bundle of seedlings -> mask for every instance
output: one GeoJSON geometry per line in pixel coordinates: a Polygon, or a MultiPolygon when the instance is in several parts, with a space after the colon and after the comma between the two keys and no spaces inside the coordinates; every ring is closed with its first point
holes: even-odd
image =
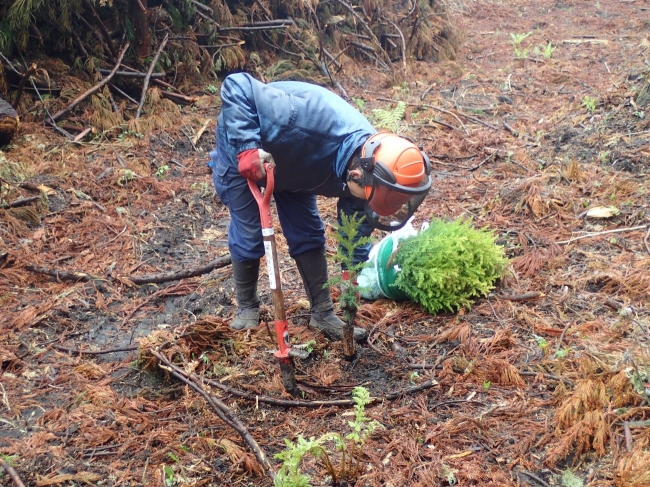
{"type": "Polygon", "coordinates": [[[452,222],[434,221],[425,229],[401,242],[393,257],[393,261],[400,269],[396,276],[395,286],[406,294],[411,300],[420,304],[427,312],[434,314],[440,311],[449,311],[454,312],[463,307],[470,307],[473,298],[485,295],[494,288],[495,282],[504,275],[507,264],[503,249],[496,244],[493,232],[487,229],[476,229],[471,226],[471,221],[460,219],[452,222]]]}

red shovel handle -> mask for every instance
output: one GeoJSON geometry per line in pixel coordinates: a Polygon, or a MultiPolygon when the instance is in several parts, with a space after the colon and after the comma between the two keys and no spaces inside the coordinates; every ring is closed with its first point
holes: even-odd
{"type": "Polygon", "coordinates": [[[274,176],[273,167],[269,163],[265,163],[266,177],[266,187],[263,196],[257,183],[249,179],[247,181],[250,189],[259,206],[262,228],[273,228],[270,207],[270,202],[274,188],[274,176]]]}

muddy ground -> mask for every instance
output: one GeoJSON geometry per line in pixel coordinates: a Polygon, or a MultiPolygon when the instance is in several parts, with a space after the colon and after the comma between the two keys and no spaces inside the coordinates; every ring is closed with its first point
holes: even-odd
{"type": "MultiPolygon", "coordinates": [[[[78,144],[68,143],[54,131],[28,119],[11,147],[4,150],[4,167],[24,175],[24,181],[49,188],[33,212],[2,210],[0,237],[1,364],[0,451],[25,485],[196,485],[273,485],[240,435],[221,420],[202,395],[161,367],[151,352],[157,350],[194,377],[196,383],[232,409],[277,470],[285,441],[333,432],[348,433],[351,407],[326,403],[349,398],[353,386],[363,385],[377,401],[367,407],[367,415],[383,424],[364,445],[354,486],[531,485],[650,486],[650,373],[648,293],[650,289],[649,194],[650,128],[647,110],[650,2],[642,0],[559,1],[493,1],[450,2],[448,14],[464,36],[458,58],[438,63],[411,62],[401,79],[347,59],[338,76],[350,99],[368,114],[401,100],[410,104],[399,129],[422,142],[432,159],[436,185],[417,215],[416,225],[432,218],[472,217],[475,225],[493,227],[511,262],[510,271],[490,295],[457,314],[428,315],[413,303],[363,302],[357,322],[371,333],[354,362],[344,361],[341,346],[307,328],[308,307],[300,279],[277,227],[281,274],[292,338],[298,343],[316,340],[309,358],[295,360],[302,404],[277,405],[275,399],[294,400],[283,390],[274,350],[271,301],[265,274],[259,278],[267,324],[249,332],[232,332],[226,327],[234,308],[232,274],[228,265],[191,278],[134,286],[133,277],[195,269],[227,254],[227,211],[214,192],[206,165],[220,98],[196,88],[197,103],[172,116],[167,126],[143,136],[137,130],[78,144]],[[609,217],[591,217],[595,207],[616,207],[609,217]],[[190,141],[209,120],[207,129],[195,144],[190,141]],[[228,391],[203,381],[209,379],[229,387],[228,391]]],[[[332,485],[324,466],[309,456],[302,465],[314,485],[332,485]]],[[[8,201],[35,195],[28,188],[7,184],[3,194],[8,201]]],[[[320,201],[325,223],[335,221],[335,200],[320,201]]],[[[10,486],[15,480],[4,472],[0,484],[10,486]]]]}

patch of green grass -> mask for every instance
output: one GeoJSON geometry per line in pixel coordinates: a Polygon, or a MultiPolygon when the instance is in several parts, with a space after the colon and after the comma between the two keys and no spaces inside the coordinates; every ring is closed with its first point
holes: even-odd
{"type": "Polygon", "coordinates": [[[586,108],[589,112],[589,113],[593,113],[594,112],[596,107],[597,101],[596,99],[588,95],[585,95],[582,100],[582,106],[586,108]]]}

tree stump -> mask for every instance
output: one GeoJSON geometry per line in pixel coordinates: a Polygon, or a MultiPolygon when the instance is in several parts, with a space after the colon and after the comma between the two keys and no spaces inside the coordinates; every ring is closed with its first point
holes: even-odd
{"type": "Polygon", "coordinates": [[[18,129],[19,123],[18,115],[11,105],[0,97],[0,147],[9,144],[18,129]]]}

